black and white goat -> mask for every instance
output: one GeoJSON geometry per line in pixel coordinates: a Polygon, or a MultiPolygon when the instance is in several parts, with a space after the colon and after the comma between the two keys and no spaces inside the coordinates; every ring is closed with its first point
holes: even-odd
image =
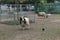
{"type": "Polygon", "coordinates": [[[25,16],[21,16],[23,17],[20,17],[20,23],[23,29],[28,28],[30,28],[28,26],[30,25],[29,18],[25,16]]]}

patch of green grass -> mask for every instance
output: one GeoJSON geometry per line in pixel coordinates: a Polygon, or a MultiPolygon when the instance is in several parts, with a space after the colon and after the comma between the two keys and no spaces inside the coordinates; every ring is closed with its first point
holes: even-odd
{"type": "MultiPolygon", "coordinates": [[[[13,25],[19,25],[19,23],[16,19],[15,21],[8,21],[0,22],[2,24],[13,25]]],[[[30,23],[34,23],[34,21],[30,20],[30,23]]]]}
{"type": "Polygon", "coordinates": [[[19,25],[19,22],[17,21],[3,21],[5,22],[0,22],[2,24],[13,25],[19,25]]]}
{"type": "Polygon", "coordinates": [[[59,32],[60,32],[60,28],[59,28],[54,31],[59,32]]]}

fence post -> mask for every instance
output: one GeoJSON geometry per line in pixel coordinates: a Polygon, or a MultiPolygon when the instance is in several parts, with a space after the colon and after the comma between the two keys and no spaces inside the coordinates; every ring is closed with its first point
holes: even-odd
{"type": "Polygon", "coordinates": [[[0,6],[0,22],[1,20],[1,4],[0,6]]]}

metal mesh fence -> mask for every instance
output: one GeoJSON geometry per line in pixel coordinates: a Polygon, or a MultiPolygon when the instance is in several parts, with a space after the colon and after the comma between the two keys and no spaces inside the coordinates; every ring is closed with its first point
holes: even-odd
{"type": "Polygon", "coordinates": [[[19,4],[19,7],[17,9],[16,5],[18,4],[13,4],[15,6],[12,6],[12,4],[4,4],[5,5],[0,5],[0,21],[10,21],[17,20],[17,17],[25,15],[29,17],[30,19],[34,20],[34,14],[35,14],[32,8],[32,11],[31,9],[27,9],[27,7],[31,8],[29,7],[33,5],[27,4],[19,4]],[[16,10],[19,9],[19,11],[16,10]],[[10,6],[7,6],[8,5],[10,6]],[[24,5],[24,6],[23,7],[23,5],[24,5]],[[33,16],[32,17],[32,15],[33,15],[33,16]]]}

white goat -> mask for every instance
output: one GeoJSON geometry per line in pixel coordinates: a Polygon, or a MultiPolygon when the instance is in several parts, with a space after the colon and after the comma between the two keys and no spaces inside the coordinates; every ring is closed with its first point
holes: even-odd
{"type": "Polygon", "coordinates": [[[51,14],[47,14],[44,12],[40,12],[39,11],[38,16],[41,16],[45,18],[49,18],[47,17],[52,15],[51,14]]]}

